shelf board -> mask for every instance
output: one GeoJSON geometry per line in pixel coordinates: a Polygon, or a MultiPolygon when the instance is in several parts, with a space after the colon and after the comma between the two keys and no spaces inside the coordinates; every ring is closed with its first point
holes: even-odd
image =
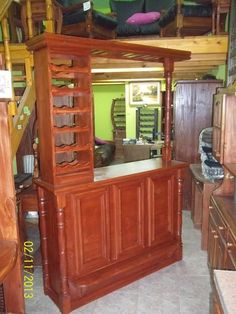
{"type": "Polygon", "coordinates": [[[89,128],[87,127],[74,126],[68,127],[70,126],[66,126],[62,127],[54,127],[53,130],[54,133],[77,133],[88,132],[89,130],[89,128]]]}
{"type": "Polygon", "coordinates": [[[88,143],[87,145],[79,146],[81,145],[67,145],[59,146],[55,147],[55,152],[58,153],[69,152],[86,151],[91,152],[91,147],[88,143]]]}

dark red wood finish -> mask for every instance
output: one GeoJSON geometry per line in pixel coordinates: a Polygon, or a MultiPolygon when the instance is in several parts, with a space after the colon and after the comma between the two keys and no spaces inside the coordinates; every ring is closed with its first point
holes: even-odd
{"type": "MultiPolygon", "coordinates": [[[[20,255],[20,245],[17,220],[15,194],[12,165],[11,147],[7,108],[7,102],[0,98],[0,132],[1,136],[0,147],[0,154],[1,158],[0,169],[0,229],[0,284],[3,283],[6,312],[9,313],[24,313],[25,309],[23,293],[23,287],[22,268],[20,255]]],[[[2,59],[0,54],[0,69],[2,69],[2,59]]]]}
{"type": "MultiPolygon", "coordinates": [[[[199,135],[202,129],[212,126],[212,116],[213,96],[216,92],[218,87],[222,86],[222,81],[214,80],[197,80],[193,81],[177,81],[174,97],[174,159],[191,163],[200,163],[199,144],[199,135]]],[[[184,208],[189,210],[191,207],[191,174],[189,170],[184,183],[184,208]]]]}
{"type": "Polygon", "coordinates": [[[170,138],[171,78],[174,61],[188,59],[190,55],[186,52],[121,43],[72,37],[45,33],[28,44],[34,51],[37,94],[40,146],[40,178],[36,180],[38,187],[45,292],[53,299],[64,314],[86,303],[182,258],[181,227],[182,193],[182,182],[186,164],[181,162],[171,161],[171,151],[170,138]],[[93,169],[93,116],[92,107],[90,62],[92,56],[158,62],[163,62],[167,79],[166,134],[164,154],[163,159],[153,159],[107,167],[93,169]],[[56,115],[73,115],[73,122],[69,119],[68,125],[57,125],[56,115]],[[74,83],[74,88],[54,86],[56,78],[74,83]],[[71,96],[71,101],[59,108],[56,103],[65,96],[71,96]],[[66,142],[63,136],[64,132],[70,135],[73,141],[66,142]],[[62,152],[63,163],[57,159],[62,152]]]}

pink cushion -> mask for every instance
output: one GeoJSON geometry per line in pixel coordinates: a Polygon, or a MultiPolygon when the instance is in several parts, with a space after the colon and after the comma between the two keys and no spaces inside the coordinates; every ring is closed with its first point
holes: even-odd
{"type": "Polygon", "coordinates": [[[160,18],[160,12],[149,12],[145,13],[136,13],[134,14],[125,21],[129,24],[148,24],[154,22],[160,18]]]}

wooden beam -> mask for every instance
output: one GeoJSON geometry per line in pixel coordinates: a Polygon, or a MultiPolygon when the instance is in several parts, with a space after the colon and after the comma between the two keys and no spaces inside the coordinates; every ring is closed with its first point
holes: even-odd
{"type": "MultiPolygon", "coordinates": [[[[204,74],[208,73],[214,69],[218,68],[219,65],[225,65],[227,60],[228,42],[228,35],[220,35],[216,36],[200,36],[180,38],[152,38],[146,39],[142,38],[142,40],[136,38],[134,39],[125,39],[121,41],[146,45],[183,50],[191,50],[191,59],[177,62],[176,61],[173,76],[174,79],[192,79],[201,78],[204,74]]],[[[115,80],[140,79],[163,78],[163,67],[161,63],[153,63],[142,61],[130,61],[122,60],[122,66],[119,60],[104,59],[98,58],[92,58],[92,68],[96,71],[100,71],[100,73],[94,73],[93,78],[96,82],[108,80],[115,80]],[[134,68],[144,69],[139,72],[133,72],[134,68]],[[108,69],[115,69],[113,72],[107,73],[108,69]],[[154,68],[158,68],[159,69],[153,72],[154,68]],[[143,72],[145,68],[148,72],[143,72]],[[121,72],[117,72],[119,68],[121,72]]]]}
{"type": "Polygon", "coordinates": [[[226,53],[228,48],[228,35],[212,35],[208,36],[198,36],[178,38],[179,37],[171,37],[147,39],[144,38],[140,39],[134,38],[136,39],[123,39],[122,42],[135,43],[135,44],[146,45],[154,47],[168,48],[182,50],[189,50],[193,54],[197,53],[204,54],[208,54],[212,52],[217,53],[226,53]]]}

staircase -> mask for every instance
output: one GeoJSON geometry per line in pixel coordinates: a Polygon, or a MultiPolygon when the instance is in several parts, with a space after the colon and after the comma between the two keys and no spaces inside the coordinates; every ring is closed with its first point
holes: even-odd
{"type": "MultiPolygon", "coordinates": [[[[11,43],[10,40],[9,29],[11,29],[8,24],[9,20],[7,15],[11,16],[8,11],[13,0],[0,1],[0,18],[3,37],[0,43],[0,56],[2,55],[5,62],[5,69],[12,72],[13,94],[12,98],[8,103],[8,111],[10,130],[11,135],[12,157],[15,156],[28,123],[36,101],[34,77],[33,74],[33,56],[27,49],[25,43],[11,43]]],[[[52,22],[52,11],[51,0],[45,0],[45,12],[47,13],[46,22],[46,31],[53,31],[52,22]]],[[[33,37],[32,17],[31,6],[31,0],[26,0],[27,10],[28,31],[29,38],[33,37]]]]}

